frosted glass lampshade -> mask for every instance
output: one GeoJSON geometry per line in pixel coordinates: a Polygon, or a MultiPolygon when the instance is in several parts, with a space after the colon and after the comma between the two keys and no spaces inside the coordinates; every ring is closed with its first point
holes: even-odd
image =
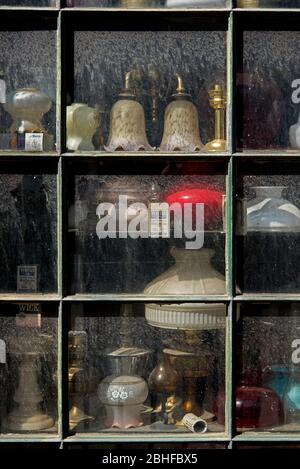
{"type": "Polygon", "coordinates": [[[174,248],[171,253],[175,260],[175,265],[170,268],[147,285],[144,291],[147,296],[166,295],[222,295],[226,293],[226,286],[225,277],[213,268],[210,261],[214,254],[214,250],[205,248],[198,250],[189,250],[174,248]]]}
{"type": "MultiPolygon", "coordinates": [[[[144,291],[147,296],[166,295],[221,295],[226,293],[226,286],[225,277],[214,269],[210,264],[210,260],[215,252],[210,249],[201,249],[197,251],[192,251],[174,248],[172,253],[176,261],[175,265],[151,282],[144,291]]],[[[181,305],[175,304],[167,305],[151,304],[147,304],[145,308],[145,316],[148,323],[156,327],[171,329],[192,330],[205,330],[222,328],[225,326],[226,306],[223,304],[186,303],[181,305]]]]}

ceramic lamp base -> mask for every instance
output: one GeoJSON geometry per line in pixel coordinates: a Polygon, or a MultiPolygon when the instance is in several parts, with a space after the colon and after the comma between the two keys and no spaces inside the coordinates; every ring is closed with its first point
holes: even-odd
{"type": "Polygon", "coordinates": [[[53,427],[54,423],[53,419],[47,415],[42,413],[31,416],[26,415],[19,411],[19,409],[14,410],[8,417],[5,424],[6,429],[13,432],[34,431],[40,431],[49,429],[53,427]]]}

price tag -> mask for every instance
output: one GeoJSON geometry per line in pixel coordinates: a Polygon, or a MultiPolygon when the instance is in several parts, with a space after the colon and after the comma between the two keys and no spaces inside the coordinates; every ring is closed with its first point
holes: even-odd
{"type": "Polygon", "coordinates": [[[6,84],[4,80],[2,79],[0,79],[0,103],[4,104],[5,102],[6,104],[6,84]]]}
{"type": "Polygon", "coordinates": [[[35,152],[43,151],[43,133],[26,133],[25,136],[25,151],[33,152],[37,151],[35,152]]]}
{"type": "Polygon", "coordinates": [[[0,363],[5,364],[6,362],[6,344],[4,340],[0,339],[0,363]]]}
{"type": "Polygon", "coordinates": [[[35,265],[24,266],[26,265],[22,266],[18,266],[17,271],[17,291],[20,292],[36,292],[37,290],[37,266],[35,265]]]}

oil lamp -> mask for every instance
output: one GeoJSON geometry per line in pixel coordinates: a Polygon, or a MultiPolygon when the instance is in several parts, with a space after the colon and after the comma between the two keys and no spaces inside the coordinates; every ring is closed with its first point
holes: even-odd
{"type": "MultiPolygon", "coordinates": [[[[212,419],[213,415],[203,409],[198,397],[208,375],[208,365],[210,357],[202,353],[193,352],[199,343],[198,331],[222,329],[225,327],[226,308],[224,304],[185,303],[180,305],[176,304],[161,305],[157,304],[147,304],[145,308],[145,316],[147,321],[151,326],[171,330],[184,331],[184,347],[179,350],[165,349],[163,353],[165,357],[156,370],[156,376],[160,371],[160,380],[153,389],[160,389],[165,386],[164,394],[165,398],[164,408],[166,409],[177,400],[176,389],[181,381],[184,391],[184,398],[181,406],[186,413],[192,413],[206,420],[212,419]],[[176,370],[178,378],[177,383],[169,368],[176,370]]],[[[177,264],[149,284],[144,291],[147,296],[181,294],[186,295],[225,294],[225,278],[212,268],[209,261],[213,251],[204,249],[197,251],[186,251],[179,248],[175,256],[177,264]]]]}
{"type": "Polygon", "coordinates": [[[105,148],[108,151],[130,151],[153,150],[148,141],[146,133],[145,116],[143,107],[136,99],[136,95],[132,86],[132,81],[135,75],[135,71],[126,72],[125,79],[125,88],[119,96],[120,99],[113,105],[110,118],[110,129],[108,142],[105,148]]]}
{"type": "MultiPolygon", "coordinates": [[[[200,341],[201,331],[222,330],[225,326],[226,306],[222,304],[186,303],[180,304],[162,304],[150,303],[145,306],[145,318],[150,325],[161,329],[176,330],[182,338],[178,345],[172,344],[172,348],[163,349],[163,358],[150,376],[156,377],[154,389],[160,390],[160,394],[164,388],[165,410],[169,407],[170,401],[174,403],[182,398],[181,407],[184,413],[192,413],[206,420],[212,420],[214,415],[202,408],[205,383],[208,375],[211,356],[203,350],[200,341]],[[177,396],[180,385],[182,386],[181,395],[177,396]],[[177,372],[172,374],[171,369],[177,372]]],[[[171,252],[175,260],[175,264],[147,285],[144,292],[149,297],[161,296],[184,295],[192,297],[206,295],[223,295],[226,291],[225,277],[214,268],[210,262],[215,250],[206,248],[191,250],[173,246],[171,252]]],[[[192,204],[203,203],[205,220],[204,229],[215,229],[218,223],[222,218],[222,192],[196,187],[176,191],[165,198],[169,205],[183,206],[187,202],[192,204]]]]}
{"type": "Polygon", "coordinates": [[[225,128],[225,118],[226,98],[222,89],[220,85],[216,84],[213,89],[209,91],[210,103],[211,107],[215,110],[215,139],[209,142],[205,146],[205,150],[213,152],[219,152],[226,151],[225,128]]]}
{"type": "Polygon", "coordinates": [[[69,331],[69,368],[68,372],[69,382],[69,397],[70,401],[69,422],[70,429],[74,428],[81,422],[89,420],[93,420],[93,418],[85,413],[83,409],[84,405],[84,399],[88,392],[93,391],[93,380],[88,379],[85,367],[87,340],[86,332],[82,331],[69,331]]]}
{"type": "Polygon", "coordinates": [[[162,141],[160,147],[159,146],[160,151],[200,151],[203,147],[199,132],[199,125],[198,112],[196,107],[190,100],[190,96],[186,93],[181,76],[176,74],[178,85],[175,94],[172,96],[173,100],[166,108],[164,122],[164,131],[162,141]]]}
{"type": "MultiPolygon", "coordinates": [[[[168,416],[170,412],[177,410],[177,415],[180,415],[179,407],[184,414],[191,413],[208,421],[213,420],[214,415],[203,408],[203,404],[205,384],[209,373],[209,366],[211,362],[211,354],[201,350],[201,331],[224,329],[225,325],[226,308],[224,304],[190,304],[186,303],[178,305],[159,305],[151,304],[146,306],[145,312],[146,320],[151,326],[163,329],[175,330],[183,334],[183,338],[178,348],[164,348],[162,359],[150,375],[149,384],[151,391],[159,393],[158,405],[160,405],[162,413],[168,416]]],[[[173,424],[169,416],[165,421],[173,424]]]]}

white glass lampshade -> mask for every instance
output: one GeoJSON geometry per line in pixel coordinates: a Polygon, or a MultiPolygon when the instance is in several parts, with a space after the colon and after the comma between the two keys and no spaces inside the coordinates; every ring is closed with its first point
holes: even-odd
{"type": "Polygon", "coordinates": [[[282,196],[282,193],[285,187],[277,186],[261,187],[254,187],[256,197],[247,202],[245,211],[247,231],[300,231],[300,210],[293,204],[282,196]]]}
{"type": "Polygon", "coordinates": [[[148,284],[144,291],[147,296],[184,295],[222,295],[226,293],[226,286],[225,277],[213,268],[210,261],[214,254],[214,250],[205,248],[198,250],[190,250],[174,248],[171,253],[175,260],[175,265],[170,268],[165,272],[148,284]]]}
{"type": "Polygon", "coordinates": [[[222,304],[211,303],[207,304],[203,303],[186,303],[178,305],[179,304],[164,305],[152,304],[146,305],[145,315],[148,323],[153,326],[165,329],[194,330],[194,331],[218,329],[222,329],[225,327],[226,315],[226,306],[222,304]]]}
{"type": "MultiPolygon", "coordinates": [[[[226,293],[226,286],[225,277],[214,269],[210,263],[214,251],[210,249],[205,248],[195,251],[174,248],[172,253],[176,261],[175,265],[151,282],[143,292],[149,296],[163,295],[221,295],[226,293]]],[[[225,326],[226,306],[223,304],[185,303],[180,305],[176,304],[167,305],[151,304],[147,304],[145,308],[145,316],[148,323],[152,326],[169,329],[192,330],[206,330],[224,328],[225,326]]]]}

